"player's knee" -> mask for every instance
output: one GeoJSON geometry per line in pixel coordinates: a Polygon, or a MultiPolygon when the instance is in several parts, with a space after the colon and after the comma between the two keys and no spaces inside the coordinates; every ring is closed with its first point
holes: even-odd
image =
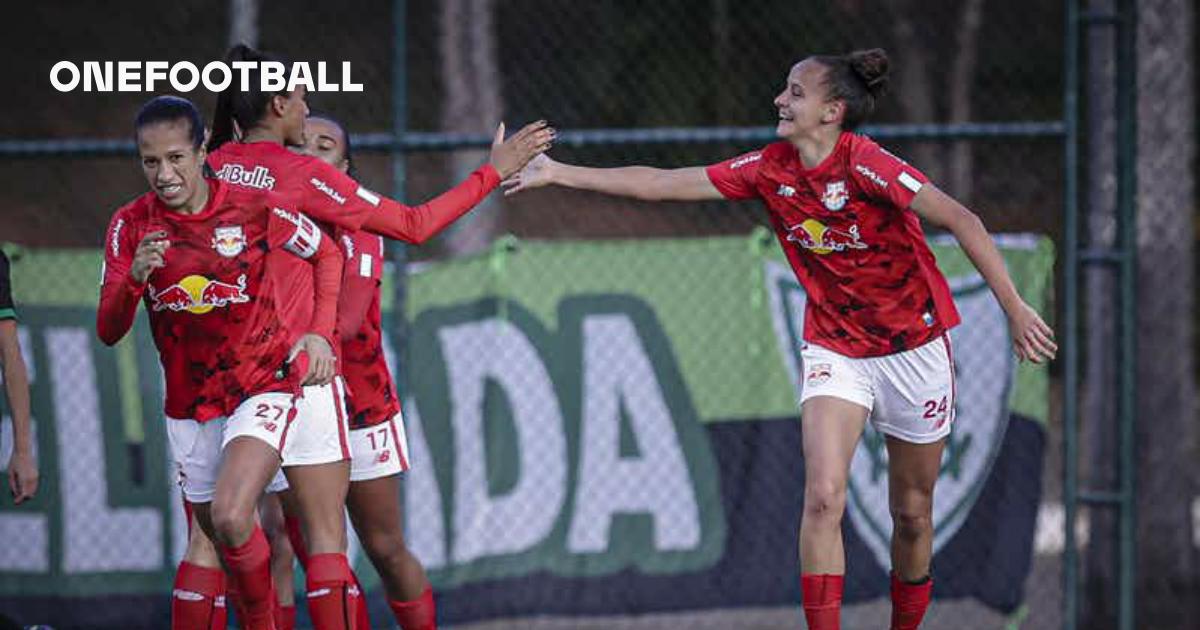
{"type": "Polygon", "coordinates": [[[333,519],[319,519],[315,521],[310,521],[305,529],[305,541],[310,555],[325,553],[339,553],[344,552],[347,546],[346,532],[343,522],[333,519]]]}
{"type": "Polygon", "coordinates": [[[231,502],[225,502],[218,500],[213,502],[212,509],[212,519],[214,531],[219,542],[224,545],[232,545],[245,540],[252,533],[254,525],[254,516],[253,505],[247,507],[235,505],[231,502]]]}
{"type": "Polygon", "coordinates": [[[395,532],[377,531],[371,533],[362,540],[365,550],[376,564],[388,566],[398,564],[404,561],[407,551],[402,537],[395,532]]]}
{"type": "Polygon", "coordinates": [[[932,531],[932,500],[921,493],[906,493],[891,502],[890,510],[893,521],[895,535],[902,539],[912,539],[921,537],[932,531]]]}
{"type": "Polygon", "coordinates": [[[840,521],[844,512],[846,499],[846,491],[845,484],[833,480],[823,479],[815,479],[806,483],[804,502],[804,517],[827,523],[836,523],[840,521]]]}

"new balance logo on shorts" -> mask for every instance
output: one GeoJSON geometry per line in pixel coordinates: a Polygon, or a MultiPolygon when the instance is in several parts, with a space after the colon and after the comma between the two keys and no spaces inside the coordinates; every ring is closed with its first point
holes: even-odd
{"type": "Polygon", "coordinates": [[[808,371],[806,379],[808,384],[814,386],[821,385],[830,379],[832,375],[832,365],[827,363],[814,364],[808,371]]]}

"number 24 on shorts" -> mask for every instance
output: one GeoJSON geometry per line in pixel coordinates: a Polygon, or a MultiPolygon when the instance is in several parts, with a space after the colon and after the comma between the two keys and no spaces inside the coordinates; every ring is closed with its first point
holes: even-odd
{"type": "Polygon", "coordinates": [[[948,397],[944,396],[939,400],[928,400],[924,402],[924,407],[925,411],[923,417],[928,420],[937,420],[936,427],[939,427],[946,422],[949,416],[948,411],[948,397]]]}

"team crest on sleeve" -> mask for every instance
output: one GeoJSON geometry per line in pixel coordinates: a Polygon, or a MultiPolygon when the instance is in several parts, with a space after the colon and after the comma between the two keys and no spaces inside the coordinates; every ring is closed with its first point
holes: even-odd
{"type": "Polygon", "coordinates": [[[821,198],[824,206],[830,211],[838,211],[842,209],[848,200],[848,194],[845,181],[826,182],[825,190],[821,198]]]}
{"type": "Polygon", "coordinates": [[[243,251],[246,245],[246,241],[243,230],[241,226],[221,226],[215,228],[212,243],[213,248],[221,255],[228,258],[235,257],[243,251]]]}

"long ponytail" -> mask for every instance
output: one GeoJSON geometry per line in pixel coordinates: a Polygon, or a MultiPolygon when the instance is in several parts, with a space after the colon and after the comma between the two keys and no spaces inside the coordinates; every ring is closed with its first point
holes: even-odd
{"type": "Polygon", "coordinates": [[[211,135],[208,145],[208,151],[212,152],[227,142],[238,139],[239,133],[243,135],[263,119],[271,99],[274,95],[287,94],[283,90],[276,92],[264,92],[261,88],[261,72],[259,64],[269,61],[283,63],[286,69],[286,75],[291,76],[291,63],[280,55],[259,51],[244,44],[237,44],[230,48],[226,56],[226,63],[232,68],[234,62],[252,62],[256,64],[248,73],[248,91],[241,90],[240,75],[218,94],[217,102],[211,125],[211,135]]]}

